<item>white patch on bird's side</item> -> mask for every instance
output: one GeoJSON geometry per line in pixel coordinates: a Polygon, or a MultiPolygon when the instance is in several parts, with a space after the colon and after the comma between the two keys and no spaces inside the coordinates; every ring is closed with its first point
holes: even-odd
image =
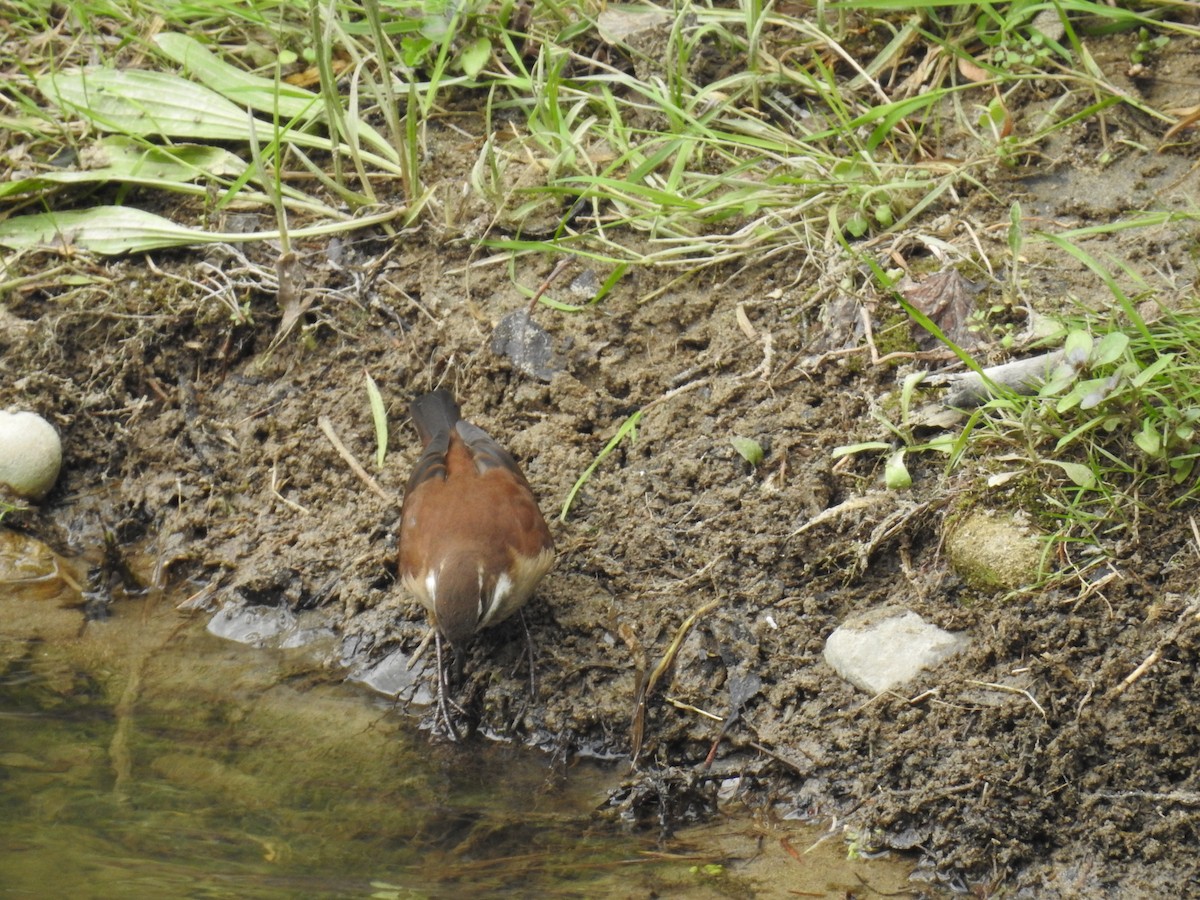
{"type": "Polygon", "coordinates": [[[436,605],[436,598],[437,576],[436,571],[431,569],[426,576],[424,583],[429,607],[432,608],[436,605]]]}
{"type": "Polygon", "coordinates": [[[477,613],[476,617],[477,623],[477,629],[487,622],[485,618],[487,614],[484,605],[483,591],[484,579],[484,572],[481,566],[477,571],[477,613]]]}
{"type": "MultiPolygon", "coordinates": [[[[498,611],[504,608],[504,602],[511,592],[513,583],[507,573],[501,573],[497,580],[491,595],[488,599],[488,605],[486,610],[482,612],[479,627],[486,627],[498,611]]],[[[482,572],[481,574],[481,588],[482,586],[482,572]]]]}

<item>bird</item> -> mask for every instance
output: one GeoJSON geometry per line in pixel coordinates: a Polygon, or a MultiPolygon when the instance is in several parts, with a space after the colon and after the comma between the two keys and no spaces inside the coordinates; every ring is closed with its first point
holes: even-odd
{"type": "Polygon", "coordinates": [[[513,456],[484,430],[462,418],[460,407],[450,392],[442,388],[416,397],[409,410],[423,448],[408,479],[401,511],[399,534],[399,574],[403,587],[423,605],[434,625],[438,660],[438,707],[452,738],[457,736],[445,704],[448,687],[442,660],[442,638],[457,650],[481,629],[500,623],[524,607],[555,560],[555,545],[532,489],[513,456]]]}

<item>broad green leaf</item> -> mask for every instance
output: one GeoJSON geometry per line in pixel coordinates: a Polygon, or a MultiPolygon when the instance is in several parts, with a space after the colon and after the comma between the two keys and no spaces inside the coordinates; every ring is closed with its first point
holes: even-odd
{"type": "Polygon", "coordinates": [[[1086,389],[1081,385],[1076,385],[1070,392],[1061,397],[1055,405],[1055,409],[1057,413],[1061,414],[1075,408],[1081,403],[1086,389]]]}
{"type": "Polygon", "coordinates": [[[186,228],[159,216],[133,208],[109,206],[76,211],[46,213],[16,217],[0,222],[0,245],[17,250],[52,246],[81,248],[103,255],[113,255],[220,240],[218,236],[186,228]]]}
{"type": "Polygon", "coordinates": [[[1077,370],[1072,366],[1066,363],[1062,363],[1053,369],[1046,382],[1039,390],[1038,397],[1052,397],[1061,393],[1074,383],[1078,375],[1077,370]]]}
{"type": "Polygon", "coordinates": [[[869,228],[869,222],[865,215],[860,212],[855,212],[844,224],[845,231],[852,237],[857,238],[865,234],[869,228]]]}
{"type": "Polygon", "coordinates": [[[249,108],[285,119],[315,120],[321,118],[323,106],[320,96],[304,89],[246,72],[221,60],[200,42],[184,34],[169,32],[156,35],[154,41],[163,53],[199,82],[243,108],[249,108]]]}
{"type": "Polygon", "coordinates": [[[1084,365],[1090,358],[1093,347],[1093,338],[1086,331],[1074,330],[1068,334],[1063,347],[1064,356],[1067,364],[1077,367],[1084,365]]]}
{"type": "MultiPolygon", "coordinates": [[[[283,120],[322,121],[326,119],[323,101],[318,94],[280,81],[251,74],[222,60],[197,40],[181,33],[167,32],[156,36],[154,40],[163,53],[182,66],[185,71],[201,83],[237,104],[283,120]]],[[[396,148],[365,122],[355,122],[355,133],[374,149],[395,164],[399,164],[399,154],[396,148]]]]}
{"type": "MultiPolygon", "coordinates": [[[[44,213],[16,217],[0,222],[0,246],[16,250],[71,247],[82,248],[101,255],[114,255],[204,243],[246,243],[254,241],[279,239],[280,232],[232,233],[204,232],[180,226],[165,218],[131,207],[104,206],[84,210],[44,213]]],[[[341,233],[390,221],[404,214],[404,208],[394,208],[376,215],[364,216],[348,221],[290,230],[291,237],[301,239],[341,233]]]]}
{"type": "Polygon", "coordinates": [[[407,68],[414,68],[427,57],[436,44],[426,36],[412,36],[401,41],[401,60],[407,68]]]}
{"type": "Polygon", "coordinates": [[[1133,436],[1134,443],[1147,454],[1153,457],[1161,456],[1162,446],[1161,439],[1153,422],[1149,419],[1144,419],[1141,430],[1133,436]]]}
{"type": "MultiPolygon", "coordinates": [[[[53,103],[84,116],[100,130],[142,137],[163,137],[201,140],[250,142],[252,126],[259,135],[271,135],[277,130],[271,123],[252,118],[247,111],[207,88],[176,76],[160,72],[91,67],[42,76],[37,82],[39,90],[53,103]]],[[[293,128],[280,131],[285,140],[298,146],[328,150],[332,144],[328,137],[309,134],[293,128]]],[[[389,162],[378,157],[369,157],[373,162],[387,166],[389,162]]]]}
{"type": "Polygon", "coordinates": [[[1093,471],[1088,466],[1079,463],[1054,461],[1050,460],[1049,464],[1059,467],[1076,486],[1090,490],[1096,486],[1097,480],[1093,471]]]}
{"type": "Polygon", "coordinates": [[[1097,342],[1092,352],[1092,366],[1101,366],[1114,362],[1124,354],[1129,344],[1129,336],[1121,332],[1109,332],[1097,342]]]}
{"type": "Polygon", "coordinates": [[[209,89],[172,75],[159,72],[91,67],[41,76],[37,81],[38,88],[52,102],[81,114],[102,130],[140,136],[164,136],[194,139],[246,141],[248,132],[247,115],[245,111],[209,89]]]}
{"type": "Polygon", "coordinates": [[[1079,405],[1081,410],[1089,410],[1094,408],[1110,396],[1121,380],[1121,375],[1117,373],[1105,379],[1093,379],[1080,385],[1076,390],[1083,389],[1083,395],[1079,405]]]}
{"type": "Polygon", "coordinates": [[[376,435],[376,468],[383,469],[386,458],[388,439],[388,425],[385,405],[383,399],[376,383],[368,371],[365,375],[366,388],[376,435]]]}
{"type": "Polygon", "coordinates": [[[484,68],[491,56],[492,48],[490,40],[485,37],[480,37],[464,49],[459,60],[464,73],[471,78],[475,78],[484,68]]]}
{"type": "Polygon", "coordinates": [[[55,187],[82,184],[105,184],[120,182],[158,189],[203,193],[205,188],[191,183],[205,177],[236,177],[244,171],[245,163],[224,149],[206,145],[181,144],[168,147],[156,147],[119,135],[111,135],[98,141],[88,155],[90,167],[85,169],[42,172],[34,176],[0,184],[0,198],[30,193],[42,193],[55,187]]]}

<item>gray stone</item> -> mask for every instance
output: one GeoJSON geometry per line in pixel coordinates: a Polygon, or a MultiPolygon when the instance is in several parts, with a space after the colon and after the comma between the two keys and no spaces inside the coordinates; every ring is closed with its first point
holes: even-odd
{"type": "Polygon", "coordinates": [[[241,643],[262,647],[270,644],[295,627],[295,618],[287,609],[280,607],[242,606],[235,603],[226,605],[211,618],[207,626],[207,631],[216,636],[241,643]]]}
{"type": "Polygon", "coordinates": [[[882,607],[841,624],[827,639],[824,651],[826,662],[843,678],[862,690],[874,694],[898,688],[916,677],[922,671],[933,667],[970,645],[965,634],[948,632],[929,623],[912,611],[895,607],[882,607]]]}
{"type": "Polygon", "coordinates": [[[565,367],[563,360],[555,348],[552,336],[532,320],[527,310],[521,309],[509,313],[501,319],[492,335],[491,348],[494,353],[508,357],[515,367],[526,375],[548,382],[565,367]]]}

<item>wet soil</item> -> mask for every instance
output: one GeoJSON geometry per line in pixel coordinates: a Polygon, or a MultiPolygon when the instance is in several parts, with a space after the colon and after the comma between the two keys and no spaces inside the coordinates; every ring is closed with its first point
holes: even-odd
{"type": "MultiPolygon", "coordinates": [[[[710,815],[734,777],[743,802],[778,813],[844,823],[858,848],[915,850],[928,878],[986,893],[996,886],[1039,896],[1168,895],[1200,891],[1197,668],[1200,639],[1195,603],[1193,510],[1154,499],[1105,532],[1111,578],[1090,587],[1064,577],[1045,589],[993,594],[968,588],[948,567],[940,549],[945,523],[965,507],[1020,505],[1029,495],[985,486],[992,462],[975,458],[946,474],[939,459],[912,458],[915,485],[902,493],[882,489],[882,457],[834,461],[835,446],[889,436],[872,416],[905,372],[930,360],[875,364],[859,322],[869,315],[878,342],[899,319],[894,300],[844,285],[867,283],[833,252],[817,257],[801,252],[688,274],[634,270],[600,303],[574,314],[536,311],[560,358],[549,382],[525,375],[490,347],[499,320],[528,303],[512,282],[536,288],[555,261],[491,254],[463,236],[466,223],[297,246],[308,309],[285,335],[271,282],[278,252],[269,247],[156,254],[153,259],[71,260],[69,282],[52,256],[19,259],[12,274],[27,276],[0,307],[1,405],[38,409],[62,430],[68,465],[43,508],[6,519],[93,565],[88,611],[97,618],[131,591],[117,562],[130,553],[209,612],[228,604],[315,611],[340,637],[328,676],[418,646],[425,617],[395,582],[398,499],[418,448],[404,411],[411,396],[441,384],[453,389],[469,417],[514,451],[549,516],[560,556],[525,614],[536,658],[534,694],[519,620],[483,633],[469,648],[457,696],[482,733],[571,753],[628,756],[639,680],[654,668],[695,612],[669,677],[648,701],[638,769],[606,805],[610,816],[656,830],[710,815]],[[821,658],[825,638],[848,614],[894,602],[973,640],[970,649],[899,693],[867,697],[837,677],[821,658]],[[380,384],[391,426],[387,464],[372,473],[389,500],[368,489],[326,437],[320,417],[369,469],[376,445],[363,374],[380,384]],[[644,410],[636,434],[601,461],[565,516],[557,516],[573,484],[630,415],[644,410]],[[750,466],[730,438],[757,440],[765,458],[750,466]]],[[[879,238],[860,249],[929,270],[932,237],[957,249],[963,274],[982,285],[979,308],[999,305],[1016,331],[1028,320],[1003,292],[1008,273],[981,267],[975,247],[1001,267],[1013,198],[1045,229],[1109,222],[1121,210],[1194,208],[1197,186],[1195,137],[1153,151],[1162,128],[1141,114],[1114,107],[1103,132],[1081,123],[1033,158],[983,172],[987,188],[946,199],[907,234],[879,238]]],[[[1185,223],[1092,238],[1083,245],[1142,276],[1164,304],[1195,307],[1195,234],[1185,223]]],[[[1026,298],[1038,313],[1111,306],[1110,295],[1089,271],[1045,242],[1028,241],[1021,266],[1026,298]]],[[[1181,47],[1168,75],[1127,85],[1145,96],[1194,80],[1195,52],[1181,47]]],[[[458,130],[434,130],[442,161],[474,157],[458,130]]],[[[1096,57],[1119,80],[1128,49],[1115,41],[1096,57]]],[[[1040,99],[1031,89],[1016,122],[1034,119],[1040,99]]],[[[457,191],[463,172],[445,172],[444,195],[457,191]]],[[[588,268],[578,261],[560,279],[563,286],[588,268]]]]}

